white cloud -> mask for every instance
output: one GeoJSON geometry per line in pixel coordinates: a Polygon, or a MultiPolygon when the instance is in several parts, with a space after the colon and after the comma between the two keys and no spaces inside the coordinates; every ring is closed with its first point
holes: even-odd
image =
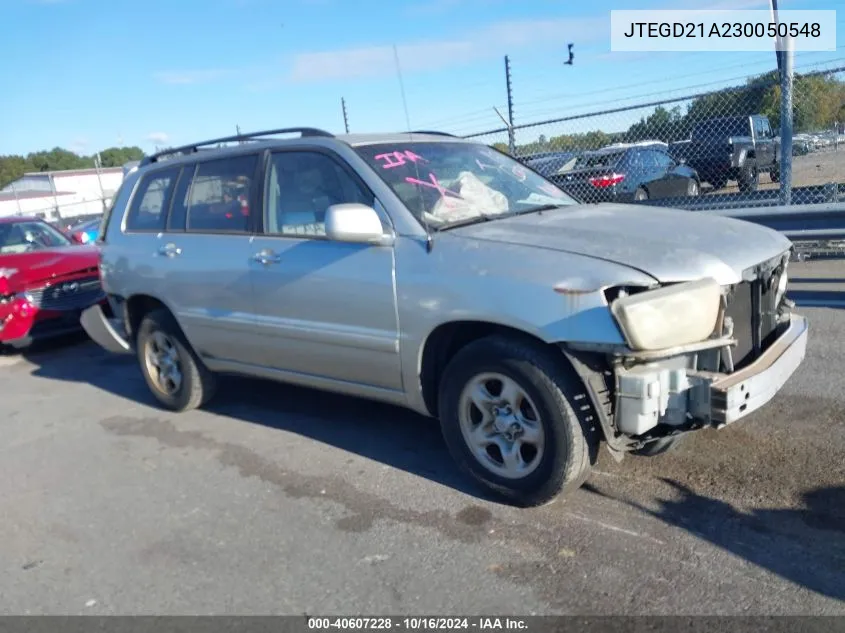
{"type": "Polygon", "coordinates": [[[147,135],[147,140],[150,142],[156,144],[166,144],[169,140],[169,135],[164,132],[153,132],[147,135]]]}
{"type": "Polygon", "coordinates": [[[194,70],[168,71],[157,72],[153,74],[154,79],[164,84],[177,85],[188,85],[206,83],[219,79],[231,72],[225,69],[198,69],[194,70]]]}
{"type": "MultiPolygon", "coordinates": [[[[396,45],[402,72],[425,71],[457,66],[481,59],[496,57],[530,46],[534,49],[551,48],[564,49],[566,42],[609,38],[609,19],[605,16],[583,18],[512,21],[496,23],[481,28],[465,38],[421,41],[414,43],[396,45]]],[[[377,46],[298,54],[294,58],[288,79],[295,82],[314,82],[355,78],[385,76],[396,73],[393,45],[377,46]]]]}

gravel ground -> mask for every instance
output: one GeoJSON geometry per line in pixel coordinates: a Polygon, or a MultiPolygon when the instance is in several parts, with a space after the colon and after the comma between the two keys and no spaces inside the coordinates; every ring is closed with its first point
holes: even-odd
{"type": "MultiPolygon", "coordinates": [[[[89,342],[77,340],[1,360],[3,438],[0,477],[3,517],[0,527],[0,612],[7,614],[459,614],[845,614],[845,382],[841,378],[845,336],[845,311],[807,307],[812,329],[807,361],[770,406],[731,428],[694,435],[673,454],[615,462],[604,452],[588,484],[570,498],[540,509],[521,510],[488,502],[454,469],[434,422],[388,406],[263,382],[231,379],[208,409],[176,416],[155,408],[132,358],[110,356],[89,342]]],[[[805,277],[828,269],[814,263],[795,267],[805,277]]]]}

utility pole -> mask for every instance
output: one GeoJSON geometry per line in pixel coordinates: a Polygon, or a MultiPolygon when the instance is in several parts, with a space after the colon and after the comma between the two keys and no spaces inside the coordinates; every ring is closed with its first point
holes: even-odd
{"type": "Polygon", "coordinates": [[[506,55],[504,59],[505,61],[505,72],[507,96],[508,108],[508,143],[510,155],[515,155],[515,137],[514,130],[513,101],[512,89],[511,72],[509,57],[506,55]]]}
{"type": "Polygon", "coordinates": [[[100,198],[104,213],[106,209],[105,193],[102,181],[101,168],[101,157],[99,152],[97,152],[94,157],[94,162],[97,174],[98,181],[99,187],[101,194],[101,198],[100,198]]]}
{"type": "MultiPolygon", "coordinates": [[[[241,136],[241,130],[239,126],[239,125],[236,124],[236,132],[237,136],[241,136]]],[[[241,140],[239,140],[239,144],[241,144],[244,142],[241,140]]]]}
{"type": "Polygon", "coordinates": [[[343,97],[341,100],[343,118],[344,120],[345,132],[349,135],[349,129],[347,111],[345,100],[343,97]]]}
{"type": "MultiPolygon", "coordinates": [[[[794,115],[793,108],[794,56],[794,41],[787,33],[785,38],[775,37],[776,58],[781,92],[780,115],[780,164],[779,168],[780,196],[780,205],[791,205],[792,183],[792,163],[794,115]]],[[[777,0],[770,0],[770,9],[772,21],[775,25],[776,33],[780,32],[779,25],[777,0]]]]}
{"type": "Polygon", "coordinates": [[[17,189],[14,181],[11,185],[12,189],[16,202],[18,212],[18,216],[22,216],[22,211],[20,199],[18,195],[17,189]]]}

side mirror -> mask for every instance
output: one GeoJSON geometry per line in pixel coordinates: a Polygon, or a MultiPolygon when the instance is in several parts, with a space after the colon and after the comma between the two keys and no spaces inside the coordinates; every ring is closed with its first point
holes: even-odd
{"type": "Polygon", "coordinates": [[[363,244],[386,245],[391,242],[390,237],[385,234],[379,214],[372,207],[358,203],[348,203],[329,206],[326,211],[325,220],[325,229],[327,237],[334,241],[363,244]]]}

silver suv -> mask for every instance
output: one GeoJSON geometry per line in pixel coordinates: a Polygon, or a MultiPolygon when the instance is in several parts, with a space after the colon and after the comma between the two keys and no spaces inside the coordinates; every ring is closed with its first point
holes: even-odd
{"type": "Polygon", "coordinates": [[[111,309],[94,306],[81,317],[88,334],[108,351],[136,354],[148,386],[163,407],[179,412],[199,407],[211,398],[220,374],[256,376],[393,403],[439,419],[451,455],[467,472],[502,499],[520,505],[542,504],[584,483],[602,442],[618,460],[625,454],[654,455],[670,448],[689,431],[733,423],[769,402],[804,359],[808,326],[785,296],[791,243],[779,233],[750,223],[677,210],[614,204],[580,205],[536,172],[488,146],[438,133],[338,136],[308,127],[217,139],[145,158],[126,178],[102,227],[100,271],[111,309]]]}

